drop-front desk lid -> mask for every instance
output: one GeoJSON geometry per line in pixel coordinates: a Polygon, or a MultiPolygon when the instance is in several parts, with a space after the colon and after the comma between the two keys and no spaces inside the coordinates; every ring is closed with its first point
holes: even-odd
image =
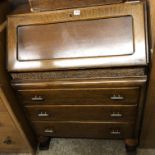
{"type": "Polygon", "coordinates": [[[147,64],[147,52],[146,47],[145,24],[144,4],[140,2],[138,3],[125,3],[93,7],[70,9],[53,11],[38,13],[32,13],[13,15],[8,17],[8,69],[10,72],[27,71],[40,71],[62,69],[92,68],[98,68],[124,66],[141,66],[147,64]]]}

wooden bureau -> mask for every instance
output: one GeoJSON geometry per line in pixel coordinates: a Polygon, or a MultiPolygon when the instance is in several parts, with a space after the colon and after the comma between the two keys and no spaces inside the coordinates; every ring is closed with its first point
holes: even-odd
{"type": "Polygon", "coordinates": [[[40,143],[40,148],[44,148],[45,144],[49,144],[49,137],[99,138],[124,139],[128,150],[130,150],[134,147],[137,146],[140,132],[142,114],[144,105],[145,94],[145,90],[147,79],[147,66],[149,62],[147,38],[147,29],[145,11],[145,3],[141,2],[131,2],[129,3],[123,3],[107,5],[87,5],[82,7],[77,3],[74,8],[49,11],[45,12],[37,12],[31,13],[30,11],[21,13],[16,10],[13,14],[8,17],[8,53],[7,68],[11,78],[11,84],[16,92],[19,101],[40,143]]]}

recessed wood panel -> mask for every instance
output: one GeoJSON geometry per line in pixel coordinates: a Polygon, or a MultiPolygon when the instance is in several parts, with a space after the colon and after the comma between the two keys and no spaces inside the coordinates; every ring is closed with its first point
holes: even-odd
{"type": "Polygon", "coordinates": [[[52,24],[38,25],[23,26],[18,28],[18,60],[22,61],[27,60],[41,60],[65,58],[76,58],[108,56],[112,56],[133,54],[134,50],[133,36],[132,17],[131,16],[122,17],[96,20],[83,21],[69,22],[52,24]]]}

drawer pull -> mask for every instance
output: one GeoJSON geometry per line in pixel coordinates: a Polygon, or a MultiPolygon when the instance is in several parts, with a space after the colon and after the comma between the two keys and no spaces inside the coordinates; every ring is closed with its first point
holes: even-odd
{"type": "Polygon", "coordinates": [[[124,100],[124,97],[120,95],[115,95],[115,94],[109,98],[112,100],[124,100]]]}
{"type": "Polygon", "coordinates": [[[123,117],[123,114],[122,114],[118,112],[117,113],[113,112],[114,113],[110,114],[110,117],[117,118],[123,117]]]}
{"type": "Polygon", "coordinates": [[[47,133],[53,133],[55,132],[51,129],[45,129],[44,132],[47,133]]]}
{"type": "Polygon", "coordinates": [[[3,143],[8,145],[12,144],[12,139],[11,141],[10,137],[7,137],[3,142],[3,143]]]}
{"type": "Polygon", "coordinates": [[[109,133],[112,135],[120,135],[122,133],[118,130],[113,130],[109,133]]]}
{"type": "Polygon", "coordinates": [[[49,117],[49,114],[46,112],[40,112],[38,115],[38,117],[49,117]]]}
{"type": "Polygon", "coordinates": [[[41,96],[34,96],[34,98],[33,96],[31,100],[34,101],[43,101],[45,99],[41,96]]]}

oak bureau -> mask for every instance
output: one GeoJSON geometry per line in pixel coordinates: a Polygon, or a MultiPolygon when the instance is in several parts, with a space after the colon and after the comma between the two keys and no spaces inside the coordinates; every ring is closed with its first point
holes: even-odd
{"type": "Polygon", "coordinates": [[[7,68],[11,78],[11,84],[16,92],[19,101],[34,131],[41,149],[48,148],[49,141],[51,137],[97,138],[116,139],[124,139],[127,150],[132,150],[137,146],[140,132],[145,95],[145,91],[147,80],[147,67],[149,62],[148,51],[146,15],[145,2],[120,2],[116,4],[105,5],[99,1],[95,3],[89,1],[83,6],[78,1],[65,3],[61,0],[53,5],[48,5],[49,8],[40,8],[36,3],[31,3],[31,12],[28,10],[16,10],[13,14],[8,16],[8,51],[7,68]],[[37,9],[34,9],[35,5],[37,9]]]}

